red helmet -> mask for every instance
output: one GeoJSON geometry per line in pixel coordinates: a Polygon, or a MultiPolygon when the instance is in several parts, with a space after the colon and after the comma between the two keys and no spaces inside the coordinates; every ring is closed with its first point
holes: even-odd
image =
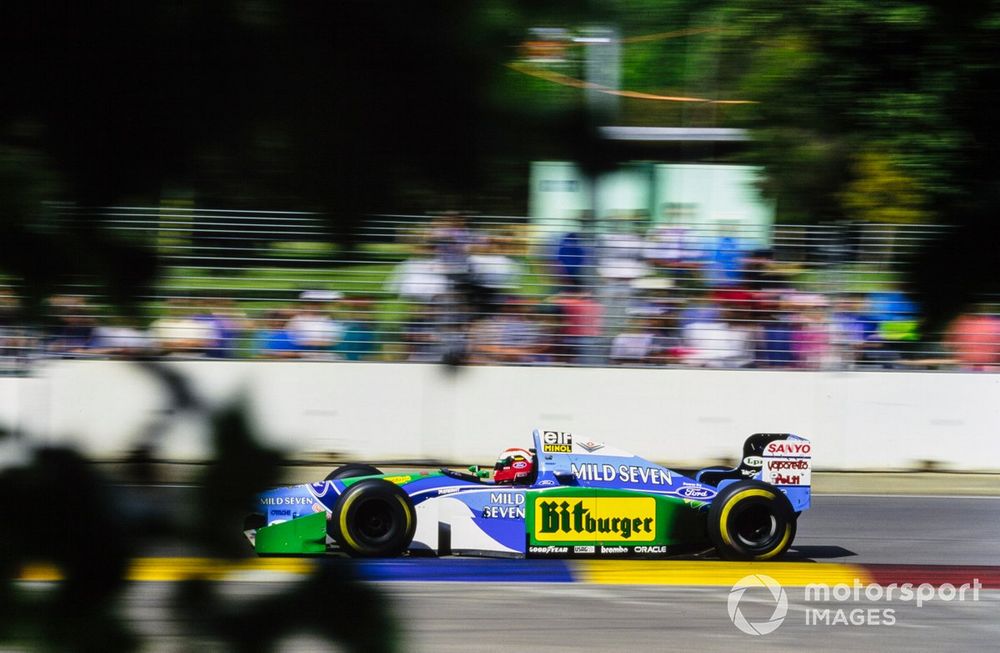
{"type": "Polygon", "coordinates": [[[534,455],[528,450],[521,448],[508,448],[500,454],[494,469],[494,482],[498,484],[512,484],[529,482],[534,472],[534,455]]]}

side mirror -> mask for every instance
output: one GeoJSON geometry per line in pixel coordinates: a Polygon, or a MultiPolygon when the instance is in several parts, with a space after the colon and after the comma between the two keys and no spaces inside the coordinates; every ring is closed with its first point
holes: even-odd
{"type": "Polygon", "coordinates": [[[570,469],[558,468],[553,470],[553,474],[562,485],[573,484],[575,477],[570,469]]]}
{"type": "Polygon", "coordinates": [[[490,473],[488,470],[482,469],[477,465],[471,465],[468,467],[468,471],[480,479],[488,477],[490,473]]]}

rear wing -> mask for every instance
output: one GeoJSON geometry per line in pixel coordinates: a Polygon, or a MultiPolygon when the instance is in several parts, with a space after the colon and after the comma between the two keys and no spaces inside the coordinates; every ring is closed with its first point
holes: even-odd
{"type": "Polygon", "coordinates": [[[811,505],[811,491],[812,449],[810,441],[800,436],[789,434],[754,434],[745,441],[741,472],[746,465],[746,471],[753,471],[752,477],[778,487],[786,494],[796,512],[800,512],[811,505]]]}

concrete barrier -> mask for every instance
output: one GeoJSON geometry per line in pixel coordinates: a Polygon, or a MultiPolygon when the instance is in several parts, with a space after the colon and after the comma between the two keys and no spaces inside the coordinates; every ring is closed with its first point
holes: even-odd
{"type": "MultiPolygon", "coordinates": [[[[326,451],[366,460],[432,459],[487,464],[504,447],[527,443],[532,427],[557,427],[597,441],[605,440],[655,460],[685,467],[737,456],[744,437],[753,432],[793,432],[812,439],[817,469],[910,469],[928,460],[953,470],[1000,470],[1000,375],[948,373],[727,371],[666,369],[597,369],[478,367],[449,371],[433,365],[296,362],[229,362],[197,361],[171,363],[207,401],[217,405],[243,397],[264,439],[295,455],[326,451]]],[[[73,442],[98,459],[116,459],[135,444],[137,435],[168,408],[160,387],[148,373],[132,363],[104,361],[56,361],[44,365],[35,379],[0,379],[0,421],[40,442],[73,442]]],[[[203,421],[191,416],[176,416],[166,437],[163,456],[195,461],[208,455],[203,421]]]]}

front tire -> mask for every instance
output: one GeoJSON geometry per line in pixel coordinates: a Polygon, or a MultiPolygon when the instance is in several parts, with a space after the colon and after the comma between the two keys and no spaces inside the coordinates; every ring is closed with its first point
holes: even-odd
{"type": "Polygon", "coordinates": [[[329,533],[344,552],[353,557],[395,557],[404,552],[412,540],[416,526],[415,510],[409,496],[399,486],[381,479],[367,479],[352,484],[343,494],[332,512],[328,528],[329,533]]]}
{"type": "Polygon", "coordinates": [[[382,475],[381,471],[375,467],[367,464],[350,463],[335,469],[326,476],[324,480],[326,481],[367,476],[382,475]]]}
{"type": "Polygon", "coordinates": [[[795,513],[786,496],[774,486],[755,480],[737,481],[725,487],[712,502],[708,516],[708,533],[721,558],[728,560],[741,560],[760,561],[775,558],[786,552],[794,539],[796,528],[795,513]]]}

